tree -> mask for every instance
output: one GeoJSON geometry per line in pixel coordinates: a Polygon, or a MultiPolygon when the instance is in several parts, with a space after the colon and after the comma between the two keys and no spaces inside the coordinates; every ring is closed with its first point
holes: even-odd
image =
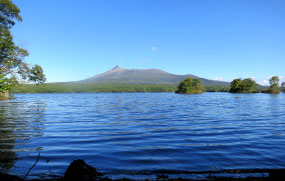
{"type": "Polygon", "coordinates": [[[241,90],[241,86],[242,80],[240,79],[234,79],[231,83],[231,87],[230,92],[234,93],[242,91],[241,90]]]}
{"type": "Polygon", "coordinates": [[[274,76],[269,79],[270,87],[268,91],[268,93],[271,93],[276,94],[280,93],[279,86],[279,78],[278,76],[274,76]]]}
{"type": "Polygon", "coordinates": [[[281,87],[283,92],[285,92],[285,82],[282,82],[281,87]]]}
{"type": "Polygon", "coordinates": [[[199,79],[192,79],[192,85],[194,90],[202,90],[200,91],[204,90],[204,86],[203,85],[199,79]]]}
{"type": "Polygon", "coordinates": [[[244,79],[242,82],[243,86],[243,90],[246,92],[256,92],[257,84],[252,78],[246,78],[248,79],[244,79]]]}
{"type": "Polygon", "coordinates": [[[252,93],[257,92],[257,84],[253,79],[249,78],[243,80],[241,79],[234,79],[231,83],[231,87],[230,92],[233,93],[252,93]]]}
{"type": "Polygon", "coordinates": [[[186,78],[186,79],[179,83],[178,87],[178,91],[177,89],[176,93],[189,94],[203,93],[204,89],[204,87],[200,80],[198,79],[186,78]]]}
{"type": "Polygon", "coordinates": [[[38,84],[45,83],[46,79],[42,69],[39,65],[32,66],[24,62],[24,58],[28,55],[28,51],[19,47],[14,43],[12,35],[10,29],[15,25],[15,21],[22,21],[22,17],[19,15],[20,11],[18,7],[9,0],[0,0],[0,60],[0,90],[2,93],[12,89],[12,88],[19,83],[19,79],[27,80],[34,82],[38,84]]]}

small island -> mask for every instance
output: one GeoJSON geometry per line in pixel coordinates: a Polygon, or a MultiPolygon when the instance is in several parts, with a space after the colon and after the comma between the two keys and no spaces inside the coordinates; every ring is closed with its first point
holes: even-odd
{"type": "Polygon", "coordinates": [[[279,85],[279,78],[278,76],[274,76],[269,79],[270,86],[268,90],[264,91],[264,93],[277,94],[281,93],[280,92],[279,85]]]}
{"type": "Polygon", "coordinates": [[[243,80],[239,78],[240,79],[234,79],[231,83],[230,92],[233,93],[255,93],[259,92],[257,90],[257,84],[253,79],[249,78],[243,80]]]}
{"type": "Polygon", "coordinates": [[[186,79],[179,83],[178,88],[178,90],[174,93],[185,94],[199,94],[204,92],[204,87],[200,80],[198,79],[186,78],[186,79]]]}
{"type": "Polygon", "coordinates": [[[269,88],[265,89],[265,87],[263,86],[258,85],[253,79],[249,78],[243,80],[239,78],[240,79],[235,79],[231,82],[230,89],[229,93],[261,93],[278,94],[281,92],[279,91],[285,92],[285,84],[283,81],[280,88],[279,85],[279,77],[277,76],[272,76],[269,80],[269,84],[270,84],[269,88]]]}

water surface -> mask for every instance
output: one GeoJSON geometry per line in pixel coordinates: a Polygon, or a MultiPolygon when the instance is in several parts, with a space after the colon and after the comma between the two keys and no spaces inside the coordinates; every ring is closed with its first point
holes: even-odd
{"type": "Polygon", "coordinates": [[[102,172],[114,178],[123,175],[132,175],[136,173],[151,173],[161,169],[170,170],[179,173],[179,171],[206,171],[228,169],[279,168],[285,168],[285,156],[284,152],[285,144],[285,95],[253,94],[209,93],[194,95],[185,95],[170,93],[108,93],[91,94],[16,94],[16,99],[5,101],[0,101],[0,167],[1,171],[17,174],[22,177],[34,163],[39,152],[41,153],[40,160],[30,174],[32,178],[47,175],[62,175],[70,162],[75,159],[82,159],[102,172]]]}

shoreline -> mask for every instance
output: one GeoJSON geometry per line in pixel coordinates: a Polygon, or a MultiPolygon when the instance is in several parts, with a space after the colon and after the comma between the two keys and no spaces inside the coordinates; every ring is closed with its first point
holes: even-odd
{"type": "Polygon", "coordinates": [[[48,175],[44,178],[40,178],[30,179],[32,178],[25,179],[20,177],[16,175],[8,174],[0,172],[0,180],[11,181],[35,180],[52,181],[59,181],[88,180],[167,180],[171,181],[190,180],[285,180],[285,168],[275,169],[229,169],[225,170],[205,171],[184,171],[162,170],[158,170],[151,172],[140,172],[129,174],[124,174],[125,176],[113,179],[102,173],[95,168],[87,164],[82,160],[79,159],[72,162],[65,171],[63,176],[52,175],[48,175]]]}

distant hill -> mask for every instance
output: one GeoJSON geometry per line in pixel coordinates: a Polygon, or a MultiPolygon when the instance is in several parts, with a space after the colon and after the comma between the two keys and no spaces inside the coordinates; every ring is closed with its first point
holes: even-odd
{"type": "Polygon", "coordinates": [[[201,78],[197,76],[189,74],[185,75],[178,75],[169,73],[162,70],[156,69],[128,69],[122,68],[118,66],[115,66],[114,68],[105,72],[83,80],[82,80],[78,82],[85,83],[109,83],[132,84],[177,84],[183,80],[188,77],[200,79],[203,84],[206,85],[220,85],[225,86],[231,84],[227,82],[226,82],[211,80],[203,78],[201,78]]]}

